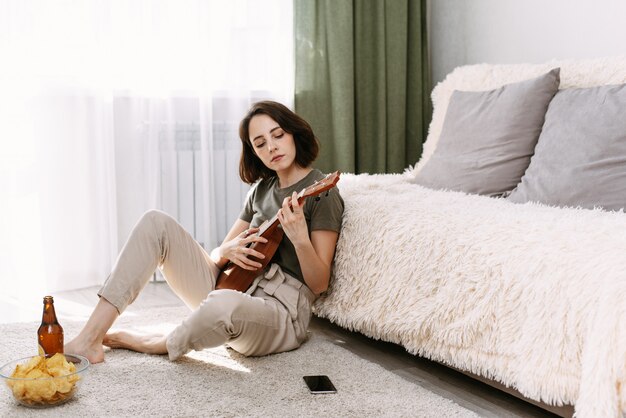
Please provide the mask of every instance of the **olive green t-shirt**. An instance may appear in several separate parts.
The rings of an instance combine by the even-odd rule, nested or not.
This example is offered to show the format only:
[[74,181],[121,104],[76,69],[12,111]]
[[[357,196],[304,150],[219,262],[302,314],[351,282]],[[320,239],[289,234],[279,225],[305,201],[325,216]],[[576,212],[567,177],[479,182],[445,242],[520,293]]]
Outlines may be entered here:
[[[243,221],[249,222],[251,227],[257,227],[265,221],[274,217],[282,206],[285,197],[290,197],[294,191],[299,192],[326,176],[320,171],[314,168],[309,174],[295,184],[285,188],[279,188],[278,178],[274,177],[257,182],[248,193],[246,203],[239,216]],[[324,191],[318,200],[314,197],[306,197],[303,210],[310,236],[311,232],[317,230],[328,230],[340,232],[344,207],[344,203],[336,186],[328,191],[328,197]],[[287,273],[304,282],[300,266],[294,246],[285,234],[270,263],[276,263]]]

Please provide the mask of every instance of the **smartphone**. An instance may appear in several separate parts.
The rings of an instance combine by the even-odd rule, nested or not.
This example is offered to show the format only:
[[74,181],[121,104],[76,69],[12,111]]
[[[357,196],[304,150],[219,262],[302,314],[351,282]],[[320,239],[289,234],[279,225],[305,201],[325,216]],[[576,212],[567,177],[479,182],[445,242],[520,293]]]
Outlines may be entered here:
[[336,393],[336,389],[331,381],[328,376],[324,375],[316,375],[312,376],[304,376],[303,378],[309,389],[312,394]]

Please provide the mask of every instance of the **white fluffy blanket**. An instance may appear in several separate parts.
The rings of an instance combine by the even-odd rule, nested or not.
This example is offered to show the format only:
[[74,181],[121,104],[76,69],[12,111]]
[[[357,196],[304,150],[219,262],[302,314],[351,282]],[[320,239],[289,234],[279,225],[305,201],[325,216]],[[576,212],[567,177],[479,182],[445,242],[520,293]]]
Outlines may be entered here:
[[529,398],[557,405],[574,403],[577,417],[615,417],[626,409],[626,214],[598,210],[560,209],[533,204],[518,205],[502,200],[451,192],[430,190],[409,182],[410,173],[400,175],[343,175],[338,185],[346,204],[343,227],[338,244],[331,288],[316,304],[316,313],[352,330],[356,330],[370,337],[401,344],[409,351],[501,382],[516,389]]

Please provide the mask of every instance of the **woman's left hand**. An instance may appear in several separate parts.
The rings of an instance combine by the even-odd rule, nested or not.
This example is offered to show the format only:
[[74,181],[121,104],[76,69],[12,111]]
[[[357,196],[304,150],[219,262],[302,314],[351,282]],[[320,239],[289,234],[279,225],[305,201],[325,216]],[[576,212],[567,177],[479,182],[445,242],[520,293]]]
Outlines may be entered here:
[[[305,218],[303,212],[303,207],[299,205],[297,195],[298,194],[294,191],[291,198],[288,197],[284,199],[282,207],[278,212],[277,216],[285,233],[295,247],[296,246],[309,240],[308,230]],[[288,206],[291,201],[291,208]]]

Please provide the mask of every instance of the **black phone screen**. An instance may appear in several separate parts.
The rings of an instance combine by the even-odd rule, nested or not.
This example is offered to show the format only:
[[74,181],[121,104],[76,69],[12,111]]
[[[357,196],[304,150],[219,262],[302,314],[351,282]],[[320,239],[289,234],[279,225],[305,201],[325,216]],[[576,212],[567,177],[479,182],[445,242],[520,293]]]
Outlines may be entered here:
[[311,393],[317,394],[328,393],[336,393],[336,389],[331,381],[328,376],[324,375],[317,375],[313,376],[304,376],[303,378],[307,385]]

